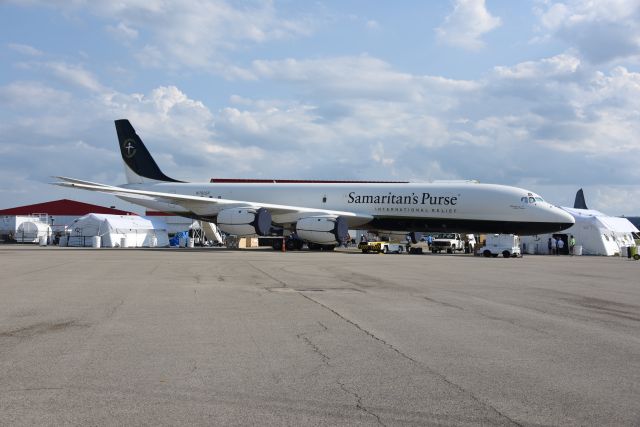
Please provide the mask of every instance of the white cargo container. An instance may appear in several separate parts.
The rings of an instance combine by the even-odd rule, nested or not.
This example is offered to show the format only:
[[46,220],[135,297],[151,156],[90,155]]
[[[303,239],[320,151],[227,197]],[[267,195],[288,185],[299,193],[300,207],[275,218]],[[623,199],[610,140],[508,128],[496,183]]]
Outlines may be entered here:
[[518,257],[522,256],[519,236],[511,234],[491,234],[486,236],[486,242],[484,247],[480,248],[479,253],[486,257],[496,257],[501,254],[505,258]]

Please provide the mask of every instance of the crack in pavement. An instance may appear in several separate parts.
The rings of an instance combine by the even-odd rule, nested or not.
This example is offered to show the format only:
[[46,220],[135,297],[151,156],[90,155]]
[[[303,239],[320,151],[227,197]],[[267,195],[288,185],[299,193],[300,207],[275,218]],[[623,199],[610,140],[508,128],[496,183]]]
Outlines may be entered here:
[[7,337],[23,339],[30,338],[40,335],[56,332],[63,331],[69,328],[78,327],[89,327],[90,325],[81,323],[74,319],[70,320],[57,322],[42,322],[9,331],[0,332],[0,337]]
[[378,337],[369,331],[363,328],[355,322],[345,317],[336,311],[322,303],[302,293],[298,294],[307,299],[329,311],[339,318],[355,327],[357,329],[389,348],[404,358],[410,360],[411,362],[418,363],[415,359],[412,358],[381,338]]
[[318,331],[313,331],[303,332],[296,335],[296,338],[301,339],[317,354],[321,357],[324,365],[330,367],[329,361],[330,357],[321,350],[318,345],[315,344],[309,337],[310,334],[321,333],[328,331],[328,327],[322,323],[318,321],[318,325],[323,329]]
[[[326,305],[314,299],[302,292],[292,289],[292,291],[315,304],[318,305],[370,337],[380,343],[405,359],[413,363],[430,374],[436,377],[456,390],[460,393],[467,396],[479,405],[489,409],[515,426],[520,426],[522,425],[500,411],[489,403],[482,400],[470,391],[449,379],[445,375],[438,372],[408,355],[383,339],[378,337],[355,322]],[[287,283],[282,280],[275,277],[249,262],[249,265],[276,282],[280,283],[284,288],[288,288]],[[364,408],[362,406],[360,401],[360,407]],[[379,420],[379,416],[375,417]]]
[[482,406],[488,408],[499,416],[507,420],[515,426],[520,426],[522,425],[500,411],[492,405],[482,400],[470,391],[449,379],[445,375],[438,372],[404,353],[394,346],[365,329],[355,322],[347,318],[335,310],[320,302],[302,293],[298,292],[299,295],[320,306],[329,311],[339,318],[355,327],[355,328],[381,343],[402,357],[412,362],[425,371],[441,380],[462,394],[469,396],[473,401]]
[[102,321],[110,320],[122,306],[125,301],[121,298],[117,300],[116,304],[110,307],[108,307],[105,313],[105,317]]
[[321,349],[314,343],[304,334],[299,334],[296,338],[301,338],[313,351],[321,357],[323,364],[328,367],[332,366],[329,363],[330,357],[321,351]]
[[425,296],[421,297],[430,302],[432,302],[436,304],[451,308],[459,309],[460,310],[465,311],[465,308],[464,308],[460,306],[445,302],[437,300],[436,299]]
[[77,261],[71,261],[67,262],[62,262],[54,264],[55,265],[45,266],[40,268],[30,269],[27,271],[20,273],[13,273],[12,276],[13,278],[20,277],[47,270],[51,270],[60,268],[76,262]]
[[354,391],[348,389],[345,384],[337,380],[336,382],[344,392],[348,394],[353,396],[356,400],[356,408],[376,418],[378,424],[386,427],[386,425],[381,421],[380,416],[373,412],[362,404],[362,398]]
[[266,271],[258,267],[252,263],[251,262],[247,262],[247,264],[264,275],[268,277],[274,281],[281,284],[283,288],[288,288],[288,285],[283,281],[266,272]]
[[[385,426],[378,415],[363,405],[362,398],[356,392],[348,389],[345,384],[336,378],[336,382],[345,393],[354,397],[356,401],[356,409],[357,409],[375,417],[379,425]],[[329,361],[332,359],[320,349],[318,345],[313,342],[307,335],[312,332],[297,334],[296,337],[303,340],[321,359],[324,366],[331,367]],[[320,322],[317,323],[324,329],[323,333],[329,329],[326,326]]]
[[37,391],[58,390],[65,390],[65,388],[61,387],[33,387],[31,388],[10,389],[6,390],[8,392],[13,392],[32,391]]

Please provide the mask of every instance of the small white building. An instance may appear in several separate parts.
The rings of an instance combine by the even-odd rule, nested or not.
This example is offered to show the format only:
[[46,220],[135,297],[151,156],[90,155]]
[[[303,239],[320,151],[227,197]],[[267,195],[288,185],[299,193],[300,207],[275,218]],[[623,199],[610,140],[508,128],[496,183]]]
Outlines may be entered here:
[[165,223],[161,220],[131,215],[88,214],[74,221],[70,228],[70,235],[67,242],[68,246],[94,246],[94,237],[100,236],[100,247],[164,247],[169,246],[169,241]]
[[638,233],[638,229],[629,221],[625,218],[609,216],[599,211],[588,209],[579,209],[563,207],[565,211],[569,212],[575,219],[575,225],[559,233],[530,236],[522,236],[521,240],[527,253],[548,254],[548,242],[551,237],[565,241],[564,249],[567,253],[570,236],[574,236],[578,250],[584,255],[598,255],[611,256],[620,254],[624,247],[635,246],[633,233]]

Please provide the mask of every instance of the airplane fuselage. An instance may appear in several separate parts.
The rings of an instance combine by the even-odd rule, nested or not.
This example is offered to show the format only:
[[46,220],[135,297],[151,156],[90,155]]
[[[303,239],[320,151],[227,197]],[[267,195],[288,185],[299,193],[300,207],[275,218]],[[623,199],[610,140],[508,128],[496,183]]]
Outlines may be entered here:
[[[348,219],[350,226],[368,229],[431,231],[449,231],[497,233],[532,234],[557,231],[566,228],[572,224],[568,214],[526,190],[515,187],[468,182],[456,183],[246,183],[161,183],[147,184],[127,184],[124,188],[180,194],[202,197],[236,200],[258,203],[267,203],[330,210],[354,212],[373,216],[373,220],[364,223],[356,218]],[[189,210],[177,205],[120,196],[124,199],[151,209],[207,220],[214,220],[220,210],[229,206],[208,205]],[[274,223],[287,226],[296,221],[293,216],[273,214]]]

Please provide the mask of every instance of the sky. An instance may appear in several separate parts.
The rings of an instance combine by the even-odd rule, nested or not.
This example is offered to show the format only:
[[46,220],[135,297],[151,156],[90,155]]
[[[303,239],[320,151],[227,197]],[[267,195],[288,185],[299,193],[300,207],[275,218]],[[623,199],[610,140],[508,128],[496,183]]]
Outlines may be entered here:
[[0,3],[0,208],[66,198],[142,212],[137,208],[114,197],[52,186],[52,176],[61,175],[116,185],[125,182],[113,120],[128,118],[165,174],[179,180],[204,181],[215,178],[352,179],[428,181],[462,179],[517,186],[534,191],[556,205],[572,206],[576,191],[583,187],[588,206],[613,215],[640,215],[640,0],[521,0],[381,1],[349,0],[321,1],[125,0],[102,2],[83,0],[5,0]]

